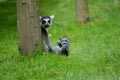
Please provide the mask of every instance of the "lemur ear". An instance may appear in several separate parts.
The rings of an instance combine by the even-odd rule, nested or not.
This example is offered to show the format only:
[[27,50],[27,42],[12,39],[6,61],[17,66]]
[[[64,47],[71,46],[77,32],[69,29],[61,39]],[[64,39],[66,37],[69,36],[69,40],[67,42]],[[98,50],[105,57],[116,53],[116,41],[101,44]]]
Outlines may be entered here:
[[52,15],[49,17],[53,20],[54,19],[54,15]]
[[39,16],[40,19],[43,17]]

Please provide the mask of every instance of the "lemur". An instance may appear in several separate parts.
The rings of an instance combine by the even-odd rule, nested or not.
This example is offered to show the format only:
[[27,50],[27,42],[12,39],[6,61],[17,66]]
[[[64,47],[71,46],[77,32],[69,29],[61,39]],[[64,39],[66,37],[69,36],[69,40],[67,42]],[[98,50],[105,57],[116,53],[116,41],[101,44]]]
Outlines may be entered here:
[[54,20],[54,15],[50,15],[52,16],[40,16],[40,22],[41,26],[40,24],[41,28],[42,36],[43,40],[44,50],[54,53],[58,54],[59,55],[63,55],[68,56],[69,54],[69,43],[70,45],[68,38],[64,36],[63,36],[59,38],[57,43],[55,47],[52,47],[50,43],[49,36],[48,35],[47,28],[51,26],[52,22],[53,18]]

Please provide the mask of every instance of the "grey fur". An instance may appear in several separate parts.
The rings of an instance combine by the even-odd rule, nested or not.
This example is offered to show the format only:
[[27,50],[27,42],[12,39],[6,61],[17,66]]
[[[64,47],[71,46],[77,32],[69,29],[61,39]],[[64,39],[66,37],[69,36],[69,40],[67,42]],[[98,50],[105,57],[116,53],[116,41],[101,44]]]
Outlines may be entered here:
[[64,37],[60,37],[58,41],[56,46],[54,47],[51,46],[50,41],[48,35],[47,28],[51,26],[53,18],[54,18],[54,15],[50,15],[52,16],[46,16],[40,17],[41,28],[42,32],[43,41],[44,47],[45,50],[50,52],[55,53],[59,55],[64,55],[68,56],[69,54],[69,42],[67,38],[63,36]]

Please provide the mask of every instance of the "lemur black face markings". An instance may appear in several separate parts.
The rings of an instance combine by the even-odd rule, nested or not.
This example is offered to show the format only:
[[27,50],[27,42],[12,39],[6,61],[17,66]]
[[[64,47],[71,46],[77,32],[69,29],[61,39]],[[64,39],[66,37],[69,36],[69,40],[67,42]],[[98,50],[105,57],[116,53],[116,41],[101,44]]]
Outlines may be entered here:
[[41,27],[46,29],[47,28],[51,26],[52,22],[53,18],[54,20],[54,15],[49,16],[51,17],[47,16],[40,17],[41,25]]
[[54,15],[50,15],[52,16],[45,16],[41,17],[40,15],[40,19],[42,34],[43,40],[44,48],[46,51],[53,52],[59,55],[64,55],[68,56],[69,54],[69,40],[65,37],[60,37],[58,41],[56,46],[54,47],[51,46],[50,43],[47,30],[46,29],[51,26],[52,22],[53,18],[54,20]]

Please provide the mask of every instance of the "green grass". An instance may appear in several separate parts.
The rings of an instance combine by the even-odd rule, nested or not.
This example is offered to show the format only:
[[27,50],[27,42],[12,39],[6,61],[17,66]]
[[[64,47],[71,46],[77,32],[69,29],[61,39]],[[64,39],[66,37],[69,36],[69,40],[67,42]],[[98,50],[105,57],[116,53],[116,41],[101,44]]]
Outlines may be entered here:
[[77,24],[75,19],[75,15],[74,0],[40,0],[40,15],[50,15],[54,14],[55,18],[52,25],[49,30],[49,34],[51,34],[50,38],[52,46],[53,45],[55,45],[57,40],[60,36],[64,35],[68,37],[70,41],[70,55],[69,57],[53,55],[54,54],[46,54],[42,55],[39,53],[33,56],[21,56],[19,53],[17,46],[17,28],[16,7],[15,0],[7,1],[9,0],[5,1],[1,1],[0,4],[0,80],[120,80],[120,26],[120,7],[115,5],[113,1],[114,0],[89,0],[89,4],[90,20],[92,20],[88,23],[82,24]]

